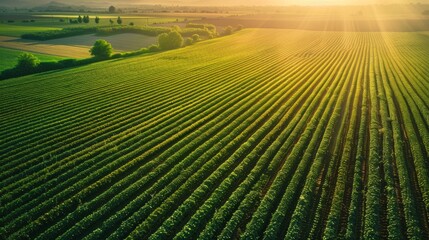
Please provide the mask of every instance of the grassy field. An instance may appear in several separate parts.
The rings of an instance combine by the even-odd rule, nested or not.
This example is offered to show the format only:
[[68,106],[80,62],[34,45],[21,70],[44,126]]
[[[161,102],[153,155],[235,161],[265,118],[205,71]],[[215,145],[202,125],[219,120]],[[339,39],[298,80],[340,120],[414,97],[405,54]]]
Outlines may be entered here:
[[[16,65],[17,61],[17,57],[22,53],[22,51],[4,48],[0,48],[0,71],[2,71],[6,69],[12,68]],[[39,60],[44,61],[56,61],[64,58],[61,57],[34,53],[34,54]]]
[[190,47],[148,56],[114,60],[57,72],[51,72],[0,82],[1,109],[0,120],[0,235],[6,239],[125,239],[231,239],[240,236],[244,239],[321,239],[347,238],[384,239],[429,239],[429,183],[429,37],[419,33],[387,33],[327,32],[269,29],[247,29],[230,36],[206,41]]
[[21,26],[9,24],[0,24],[0,36],[9,36],[18,37],[25,33],[42,32],[42,31],[57,30],[61,28],[52,27],[29,25]]

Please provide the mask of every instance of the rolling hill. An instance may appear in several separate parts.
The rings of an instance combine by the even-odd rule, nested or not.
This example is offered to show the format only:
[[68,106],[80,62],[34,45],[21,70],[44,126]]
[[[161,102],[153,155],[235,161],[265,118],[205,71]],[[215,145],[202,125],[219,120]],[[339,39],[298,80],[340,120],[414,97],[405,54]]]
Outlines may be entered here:
[[0,82],[1,109],[0,120],[0,233],[2,239],[173,239],[229,239],[240,236],[244,239],[308,238],[312,239],[361,236],[368,239],[403,238],[427,239],[429,235],[428,217],[429,207],[429,108],[428,33],[346,32],[327,32],[269,29],[246,29],[231,36],[205,41],[189,47],[163,53],[97,63],[83,67],[44,73]]

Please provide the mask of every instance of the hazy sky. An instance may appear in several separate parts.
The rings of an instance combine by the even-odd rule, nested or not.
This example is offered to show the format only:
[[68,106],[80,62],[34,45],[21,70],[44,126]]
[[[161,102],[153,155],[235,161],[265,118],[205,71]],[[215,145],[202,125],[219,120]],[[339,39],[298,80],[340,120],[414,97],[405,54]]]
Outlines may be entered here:
[[[403,3],[418,2],[425,3],[429,3],[429,0],[175,0],[177,1],[171,0],[116,0],[116,2],[143,3],[154,3],[174,5],[174,4],[183,5],[189,4],[194,5],[194,4],[199,5],[347,5],[352,4],[354,5],[371,4]],[[115,2],[115,0],[110,0],[111,2]]]
[[412,2],[429,3],[429,0],[36,0],[0,0],[0,5],[16,5],[31,6],[44,4],[52,1],[76,5],[108,5],[112,4],[116,6],[135,4],[150,4],[175,5],[197,5],[201,6],[205,5],[216,6],[249,5],[346,5],[350,4],[354,5],[371,4],[403,3],[407,4]]
[[428,3],[428,0],[175,0],[177,1],[171,0],[110,0],[110,2],[126,2],[155,3],[181,4],[188,3],[192,3],[202,5],[207,4],[211,4],[216,3],[220,5],[268,5],[330,5],[345,5],[352,4],[356,5],[363,4],[375,4],[398,3],[406,3],[415,2]]

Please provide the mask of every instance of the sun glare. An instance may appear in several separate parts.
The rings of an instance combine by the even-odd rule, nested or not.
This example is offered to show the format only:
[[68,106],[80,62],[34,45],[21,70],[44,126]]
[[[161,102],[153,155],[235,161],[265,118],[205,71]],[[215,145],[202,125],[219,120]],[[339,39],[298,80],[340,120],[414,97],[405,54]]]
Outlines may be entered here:
[[0,239],[156,239],[429,239],[429,7],[428,0],[401,0],[112,0],[0,0]]

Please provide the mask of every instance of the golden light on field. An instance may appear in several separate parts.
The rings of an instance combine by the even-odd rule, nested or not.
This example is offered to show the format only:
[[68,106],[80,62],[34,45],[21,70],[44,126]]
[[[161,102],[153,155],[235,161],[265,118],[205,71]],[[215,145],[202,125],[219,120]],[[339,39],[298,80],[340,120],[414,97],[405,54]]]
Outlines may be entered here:
[[306,5],[353,5],[374,4],[399,4],[408,3],[407,1],[403,0],[320,0],[322,1],[316,0],[302,0],[300,1],[295,4]]
[[[377,31],[400,31],[403,29],[415,30],[413,29],[424,29],[427,24],[427,17],[424,16],[415,4],[405,4],[401,5],[387,4],[377,4],[385,1],[376,1],[378,0],[367,1],[363,0],[360,6],[356,0],[343,1],[333,0],[322,1],[308,0],[301,3],[309,5],[318,4],[322,6],[316,7],[311,7],[297,8],[291,11],[290,10],[281,12],[259,19],[262,27],[268,21],[284,22],[280,27],[296,29],[326,31],[372,32]],[[377,3],[375,4],[364,4],[366,3]]]
[[322,1],[314,0],[304,0],[300,3],[304,5],[306,4],[313,5],[344,5],[353,4],[357,4],[363,1],[349,0],[344,1],[338,0],[326,0]]

